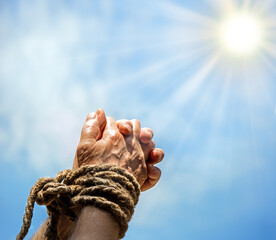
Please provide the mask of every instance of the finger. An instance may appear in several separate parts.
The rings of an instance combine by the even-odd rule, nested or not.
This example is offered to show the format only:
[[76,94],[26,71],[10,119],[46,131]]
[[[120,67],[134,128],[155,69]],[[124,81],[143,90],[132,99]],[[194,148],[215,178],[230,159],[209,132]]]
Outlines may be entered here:
[[127,136],[131,134],[132,134],[133,129],[133,125],[131,121],[130,120],[122,119],[117,121],[116,122],[116,123],[120,133]]
[[107,122],[105,112],[104,113],[103,109],[99,108],[96,113],[97,118],[99,122],[101,131],[103,131],[103,129],[104,129]]
[[108,117],[106,118],[107,122],[106,126],[103,132],[103,137],[101,138],[106,139],[112,137],[114,137],[118,135],[119,133],[120,135],[119,129],[118,129],[115,121],[112,117]]
[[141,145],[145,158],[146,161],[149,157],[150,153],[150,152],[154,150],[155,146],[155,143],[152,139],[149,143],[145,144],[142,143]]
[[95,119],[96,112],[95,114],[95,112],[91,112],[87,115],[86,120],[87,121],[91,119]]
[[82,129],[80,142],[84,141],[88,142],[92,144],[97,141],[97,135],[98,137],[101,131],[100,128],[100,125],[95,113],[93,117],[93,113],[91,113],[89,118],[88,119],[84,124]]
[[95,112],[92,112],[87,115],[86,121],[89,122],[91,120],[93,120],[89,123],[91,124],[96,117],[97,120],[99,125],[100,131],[98,131],[96,138],[96,140],[99,140],[101,138],[102,134],[102,132],[106,124],[106,118],[105,113],[100,107],[95,114]]
[[131,121],[133,125],[133,133],[136,138],[139,139],[140,133],[141,128],[140,121],[136,119],[132,119]]
[[140,141],[145,144],[149,143],[152,139],[154,134],[153,133],[152,129],[148,128],[144,127],[146,128],[141,128],[140,133]]
[[155,148],[157,149],[154,149],[150,152],[149,157],[147,161],[147,163],[153,164],[153,165],[158,163],[162,161],[164,159],[164,155],[165,155],[163,150],[159,148]]
[[155,186],[160,179],[161,177],[161,170],[158,168],[150,164],[147,165],[148,177],[147,179],[141,187],[141,191],[145,191]]

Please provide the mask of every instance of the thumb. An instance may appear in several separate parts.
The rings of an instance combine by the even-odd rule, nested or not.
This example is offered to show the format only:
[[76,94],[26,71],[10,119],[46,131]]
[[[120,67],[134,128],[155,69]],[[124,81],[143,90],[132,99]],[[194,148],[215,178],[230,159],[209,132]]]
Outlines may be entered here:
[[86,121],[83,126],[81,134],[81,138],[80,141],[84,141],[88,142],[92,144],[94,143],[101,138],[102,134],[102,132],[106,124],[106,117],[104,112],[102,109],[98,109],[96,113],[94,112],[89,113],[87,116]]

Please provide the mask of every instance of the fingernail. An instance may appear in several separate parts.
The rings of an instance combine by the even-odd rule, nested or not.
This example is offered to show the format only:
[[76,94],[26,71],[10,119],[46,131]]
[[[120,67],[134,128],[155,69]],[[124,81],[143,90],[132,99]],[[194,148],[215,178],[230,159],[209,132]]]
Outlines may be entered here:
[[153,138],[153,133],[151,131],[147,130],[146,129],[146,133],[149,134],[151,139]]
[[129,133],[130,131],[131,133],[132,129],[130,125],[128,124],[127,123],[125,127],[128,129]]

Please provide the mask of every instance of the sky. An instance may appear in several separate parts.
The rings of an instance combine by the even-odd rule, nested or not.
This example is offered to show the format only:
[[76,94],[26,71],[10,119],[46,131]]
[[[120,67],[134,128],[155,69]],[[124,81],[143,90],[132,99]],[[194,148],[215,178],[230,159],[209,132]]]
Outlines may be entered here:
[[[165,150],[165,159],[158,165],[162,171],[162,178],[156,187],[142,194],[125,238],[131,240],[168,239],[207,240],[234,239],[268,240],[276,239],[276,146],[276,3],[272,0],[249,0],[149,1],[144,0],[92,1],[85,0],[69,1],[0,0],[0,185],[1,189],[0,206],[0,219],[1,239],[14,239],[21,226],[24,209],[30,188],[39,177],[54,176],[60,170],[71,168],[81,129],[87,114],[100,107],[104,109],[107,115],[119,119],[139,119],[142,126],[153,128],[155,145]],[[246,55],[239,55],[225,49],[219,39],[218,28],[227,16],[240,11],[245,11],[260,20],[262,28],[262,41],[254,51]],[[27,239],[33,234],[47,216],[45,207],[36,205],[32,224]]]

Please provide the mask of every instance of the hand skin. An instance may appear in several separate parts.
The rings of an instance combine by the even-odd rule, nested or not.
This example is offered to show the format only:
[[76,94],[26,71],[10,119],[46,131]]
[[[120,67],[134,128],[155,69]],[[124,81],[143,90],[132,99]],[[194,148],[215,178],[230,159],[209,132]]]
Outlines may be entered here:
[[[147,171],[146,160],[150,153],[150,151],[154,149],[154,145],[153,141],[143,146],[140,143],[140,122],[137,120],[130,120],[133,126],[133,130],[131,134],[124,136],[120,133],[115,121],[111,116],[106,118],[103,110],[99,109],[96,114],[89,114],[82,130],[80,142],[77,149],[73,165],[73,170],[81,166],[95,164],[113,164],[123,168],[130,172],[137,180],[141,187],[147,179]],[[104,131],[100,130],[104,128]]]
[[[148,190],[156,185],[159,180],[161,176],[161,170],[157,167],[153,166],[163,160],[164,156],[164,152],[163,150],[158,148],[154,148],[150,153],[147,160],[146,161],[148,174],[148,178],[140,188],[141,191],[145,191]],[[143,149],[144,149],[147,144],[151,144],[155,146],[155,144],[152,140],[153,136],[153,131],[149,128],[141,128],[140,133],[140,142]],[[132,130],[133,126],[131,121],[129,120],[122,119],[122,120],[117,121],[117,126],[121,134],[127,136],[131,134],[132,134]]]
[[[142,191],[148,190],[156,184],[160,178],[161,172],[158,168],[153,165],[161,161],[164,156],[163,150],[154,148],[155,144],[152,140],[153,134],[152,130],[147,128],[140,129],[140,122],[137,120],[121,120],[116,123],[113,118],[106,118],[104,111],[100,109],[95,113],[88,114],[87,118],[82,130],[80,142],[76,154],[73,165],[73,170],[81,166],[99,163],[110,163],[115,164],[126,169],[135,176],[139,183]],[[77,221],[73,232],[70,239],[118,239],[119,227],[117,223],[109,213],[89,206],[75,212],[80,216]],[[60,239],[67,239],[74,223],[73,223],[65,217],[61,215],[58,231]],[[98,225],[96,229],[91,227],[95,222],[95,218]],[[38,233],[45,230],[41,229]],[[86,224],[93,222],[93,224]]]
[[[141,191],[145,191],[151,188],[156,185],[159,180],[161,176],[161,172],[159,168],[153,166],[164,159],[164,152],[162,149],[154,148],[155,144],[152,140],[153,135],[153,131],[149,128],[140,128],[140,122],[137,120],[118,120],[116,124],[119,130],[115,134],[120,133],[124,135],[125,140],[129,145],[133,144],[131,140],[133,133],[137,136],[139,133],[139,138],[146,162],[147,170],[148,174],[147,178],[142,185],[139,181]],[[98,153],[93,150],[99,149],[104,141],[96,144],[98,146],[87,148],[84,146],[85,144],[89,145],[90,144],[87,140],[90,133],[96,135],[96,141],[102,140],[103,131],[107,123],[107,119],[103,110],[99,108],[96,113],[92,112],[87,115],[86,121],[83,127],[80,141],[73,165],[73,170],[83,165],[87,165],[83,159],[85,157],[81,148],[83,147],[87,149],[86,159],[93,155],[98,154],[99,158],[100,157]],[[94,159],[90,164],[101,163],[95,159]],[[109,151],[114,145],[105,150]],[[137,125],[137,129],[133,128]],[[127,169],[132,173],[131,169]]]

